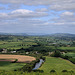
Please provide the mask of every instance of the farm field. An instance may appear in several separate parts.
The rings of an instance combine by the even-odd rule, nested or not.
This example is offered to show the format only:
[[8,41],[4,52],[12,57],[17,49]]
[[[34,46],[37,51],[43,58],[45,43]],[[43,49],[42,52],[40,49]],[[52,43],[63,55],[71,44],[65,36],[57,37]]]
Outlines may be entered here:
[[63,71],[61,70],[66,70],[71,71],[71,70],[75,71],[75,65],[68,61],[60,58],[48,57],[46,57],[46,61],[39,69],[39,70],[43,70],[44,72],[48,73],[52,70],[56,70],[56,72],[60,72],[59,73]]
[[0,61],[0,70],[10,71],[13,70],[18,69],[24,66],[25,65],[27,64],[25,63],[12,63],[8,61]]
[[[10,71],[13,70],[21,68],[25,65],[27,64],[25,63],[28,63],[34,60],[35,60],[35,58],[30,56],[18,55],[7,55],[1,54],[0,57],[0,70],[2,70],[9,71],[10,69]],[[11,61],[16,60],[14,59],[18,59],[16,63],[12,63]]]
[[74,58],[75,58],[75,53],[71,52],[67,52],[69,53],[65,53],[64,55],[70,56]]
[[60,47],[57,49],[66,50],[75,50],[75,47]]
[[37,44],[33,42],[28,42],[30,41],[26,42],[28,41],[22,42],[23,41],[19,42],[0,42],[0,48],[13,49],[17,49],[24,48],[28,48],[32,45],[37,45]]
[[37,59],[33,58],[35,57],[21,55],[7,55],[1,54],[0,57],[0,59],[4,59],[12,61],[12,60],[17,59],[19,60],[16,62],[23,62],[27,63]]

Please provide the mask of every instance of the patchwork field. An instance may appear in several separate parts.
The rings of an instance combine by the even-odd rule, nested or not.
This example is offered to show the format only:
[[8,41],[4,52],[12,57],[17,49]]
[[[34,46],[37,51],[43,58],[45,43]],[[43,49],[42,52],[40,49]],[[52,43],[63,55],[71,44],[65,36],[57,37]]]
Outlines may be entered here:
[[42,70],[47,73],[50,73],[51,70],[56,70],[56,72],[62,72],[62,70],[66,70],[70,71],[72,71],[70,70],[75,71],[75,65],[70,62],[67,60],[66,60],[59,58],[50,57],[46,57],[46,62],[38,69]]
[[74,58],[75,58],[75,53],[71,52],[67,52],[69,53],[65,53],[64,55],[70,56]]
[[74,50],[75,52],[75,47],[60,47],[57,49],[66,50]]
[[24,66],[25,65],[27,64],[25,63],[12,63],[8,61],[0,61],[0,70],[10,71],[13,70],[18,69]]
[[35,57],[21,55],[7,55],[1,54],[0,56],[0,60],[3,61],[10,61],[8,60],[12,61],[16,59],[18,59],[17,63],[18,62],[23,62],[27,63],[37,59],[33,58]]

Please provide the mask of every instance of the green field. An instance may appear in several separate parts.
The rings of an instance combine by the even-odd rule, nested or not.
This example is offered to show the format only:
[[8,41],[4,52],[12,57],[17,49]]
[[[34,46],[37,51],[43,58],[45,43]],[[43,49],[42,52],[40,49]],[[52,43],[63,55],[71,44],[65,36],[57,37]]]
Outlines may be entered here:
[[60,47],[57,49],[66,50],[75,50],[75,47]]
[[26,64],[24,63],[12,63],[5,61],[0,61],[0,70],[6,70],[6,71],[18,69],[24,66]]
[[13,49],[17,49],[24,48],[28,48],[33,45],[38,45],[36,43],[32,42],[28,42],[24,41],[26,42],[2,42],[4,43],[0,42],[0,48]]
[[64,54],[64,55],[70,56],[75,58],[75,53],[69,52]]
[[66,60],[59,58],[50,57],[46,57],[46,62],[38,69],[45,71],[43,72],[49,73],[52,69],[55,70],[57,71],[55,72],[61,72],[62,70],[66,70],[70,71],[71,70],[75,71],[75,65],[70,62],[67,60]]

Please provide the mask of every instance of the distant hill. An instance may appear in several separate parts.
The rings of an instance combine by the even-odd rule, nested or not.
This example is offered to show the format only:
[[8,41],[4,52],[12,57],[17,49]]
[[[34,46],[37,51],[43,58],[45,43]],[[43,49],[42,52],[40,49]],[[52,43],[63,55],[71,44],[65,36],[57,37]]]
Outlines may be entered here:
[[38,33],[0,33],[0,35],[9,35],[22,36],[45,36],[58,37],[75,37],[75,34],[64,33],[60,33],[50,34]]
[[28,34],[24,33],[0,33],[0,35],[11,35],[22,36],[28,36]]
[[57,34],[52,34],[49,36],[56,37],[75,37],[75,34],[63,33],[55,33]]

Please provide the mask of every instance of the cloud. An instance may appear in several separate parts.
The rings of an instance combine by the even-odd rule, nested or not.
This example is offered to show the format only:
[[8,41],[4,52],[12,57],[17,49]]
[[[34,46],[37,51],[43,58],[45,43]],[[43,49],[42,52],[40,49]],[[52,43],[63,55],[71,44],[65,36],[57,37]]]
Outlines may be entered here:
[[[61,1],[57,3],[53,4],[50,5],[50,9],[52,9],[52,10],[61,11],[61,10],[74,10],[75,9],[75,2],[68,2],[68,1],[71,1],[71,0],[68,0],[67,2],[62,2]],[[74,0],[72,0],[72,1],[74,1]]]
[[62,13],[61,13],[59,17],[51,19],[50,21],[53,21],[53,25],[59,25],[70,26],[74,25],[75,27],[75,14],[72,12],[66,11]]
[[48,9],[46,8],[40,8],[42,9],[39,8],[34,11],[41,12],[48,12]]
[[15,0],[0,0],[0,3],[7,4],[11,3],[14,4],[19,4],[32,5],[47,5],[51,3],[52,2],[54,1],[50,0],[28,0],[30,1],[26,0],[17,0],[19,1]]
[[19,9],[21,5],[19,4],[9,4],[8,6],[8,10],[11,10],[14,9],[12,10]]
[[60,15],[63,16],[74,16],[74,13],[72,12],[67,11],[65,12],[64,12]]
[[5,10],[6,8],[2,6],[0,6],[0,10]]
[[[26,0],[17,0],[19,1],[15,0],[0,0],[0,3],[7,4],[13,4],[15,8],[16,7],[18,6],[16,5],[22,5],[20,4],[29,5],[50,5],[50,9],[55,10],[74,10],[75,8],[75,0],[28,0],[30,1]],[[11,5],[11,7],[12,7],[12,6]]]
[[24,9],[19,9],[15,10],[9,13],[0,13],[1,15],[0,14],[0,19],[3,20],[4,19],[5,21],[5,19],[9,20],[13,19],[26,18],[35,18],[48,16],[48,13],[46,12],[38,12]]

